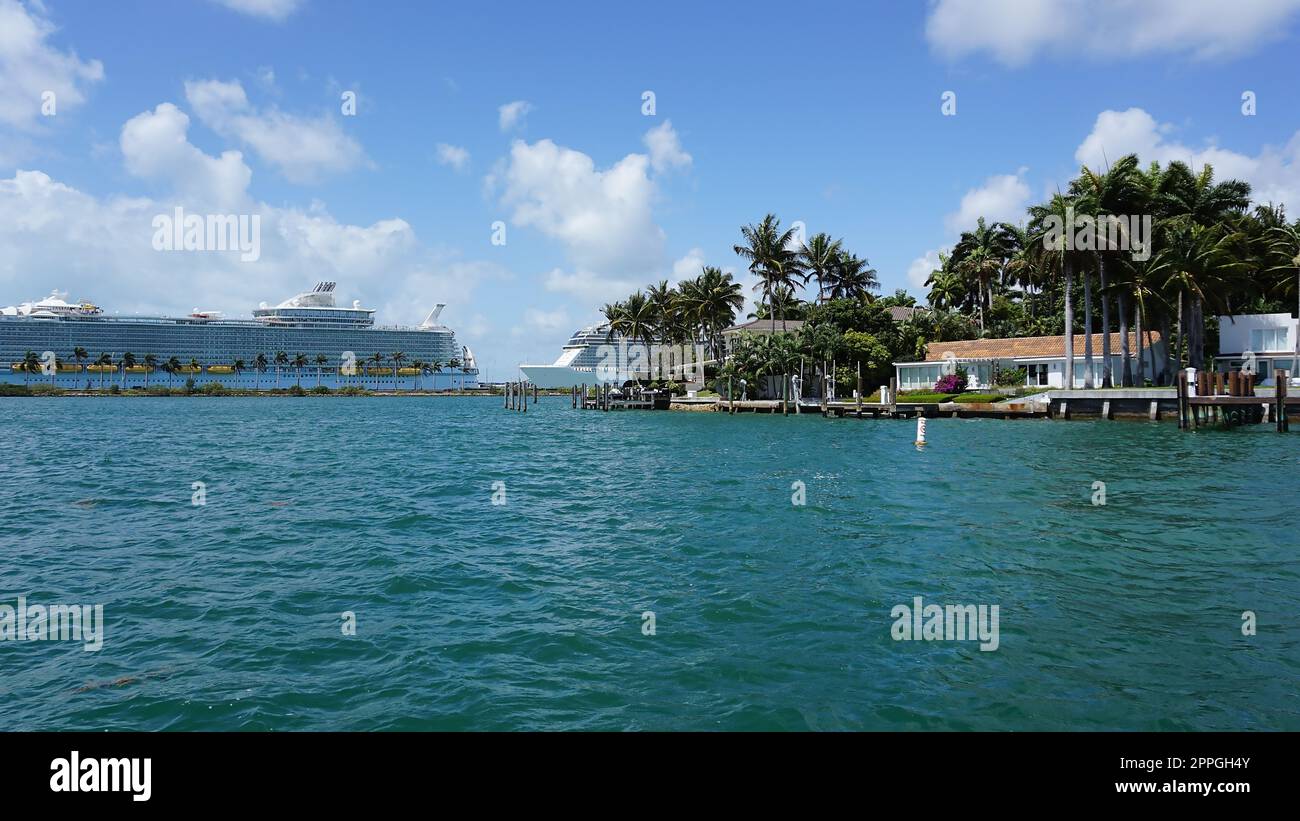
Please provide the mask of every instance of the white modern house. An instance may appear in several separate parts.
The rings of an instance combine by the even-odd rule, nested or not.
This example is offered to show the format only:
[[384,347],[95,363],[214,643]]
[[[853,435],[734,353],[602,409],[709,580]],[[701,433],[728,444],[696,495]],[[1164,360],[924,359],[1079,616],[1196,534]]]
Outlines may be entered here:
[[[1045,336],[1016,338],[985,339],[929,343],[924,361],[894,363],[899,391],[931,388],[940,377],[959,365],[968,372],[968,390],[992,389],[995,369],[1007,370],[1026,369],[1025,386],[1064,389],[1064,336]],[[1156,369],[1165,367],[1165,345],[1158,332],[1152,331],[1139,341],[1136,333],[1129,333],[1130,352],[1142,355],[1147,379],[1153,376],[1153,361]],[[1084,388],[1087,363],[1084,357],[1085,335],[1076,333],[1073,340],[1074,364],[1074,388]],[[1112,378],[1115,384],[1119,383],[1123,365],[1120,333],[1111,333],[1110,337]],[[1100,387],[1102,376],[1102,334],[1092,334],[1094,385]],[[1131,369],[1136,377],[1136,365],[1131,361]]]
[[1219,316],[1219,351],[1214,360],[1214,370],[1223,372],[1240,370],[1253,359],[1253,369],[1263,383],[1271,384],[1275,369],[1286,370],[1292,380],[1298,375],[1295,365],[1297,337],[1300,332],[1300,321],[1286,313]]

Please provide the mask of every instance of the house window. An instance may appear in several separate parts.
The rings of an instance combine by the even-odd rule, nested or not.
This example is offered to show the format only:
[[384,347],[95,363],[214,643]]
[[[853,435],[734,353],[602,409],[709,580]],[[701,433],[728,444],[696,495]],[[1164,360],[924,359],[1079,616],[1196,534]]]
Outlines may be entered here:
[[1044,386],[1048,385],[1048,363],[1030,363],[1026,365],[1027,373],[1027,385],[1034,386]]
[[1256,352],[1263,351],[1280,351],[1289,350],[1287,339],[1289,334],[1286,328],[1251,329],[1251,350]]

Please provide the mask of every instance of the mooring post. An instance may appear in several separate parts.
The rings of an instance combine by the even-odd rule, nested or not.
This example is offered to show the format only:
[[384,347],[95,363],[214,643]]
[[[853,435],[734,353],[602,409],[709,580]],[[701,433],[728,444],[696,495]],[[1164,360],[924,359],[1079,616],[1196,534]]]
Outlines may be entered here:
[[538,390],[538,386],[534,382],[533,389],[533,401],[535,405],[538,400],[539,395]]
[[729,374],[727,383],[728,411],[729,415],[734,415],[734,398],[732,377]]
[[864,384],[861,369],[861,362],[857,362],[856,387],[856,407],[858,417],[861,419]]
[[1280,369],[1275,369],[1276,419],[1276,431],[1286,433],[1289,429],[1289,421],[1287,415],[1286,399],[1287,395],[1287,371]]
[[[1213,376],[1214,382],[1213,392],[1215,396],[1223,394],[1225,384],[1224,373],[1216,371]],[[1231,387],[1231,375],[1228,376],[1229,390]]]
[[897,412],[896,408],[897,404],[897,376],[890,377],[889,386],[889,408],[891,416],[895,416]]
[[1185,376],[1182,372],[1178,372],[1175,380],[1178,405],[1178,429],[1185,429],[1189,426],[1187,418],[1188,408],[1187,385]]
[[528,403],[528,391],[527,384],[521,381],[521,390],[523,402],[522,403],[522,411],[527,413]]

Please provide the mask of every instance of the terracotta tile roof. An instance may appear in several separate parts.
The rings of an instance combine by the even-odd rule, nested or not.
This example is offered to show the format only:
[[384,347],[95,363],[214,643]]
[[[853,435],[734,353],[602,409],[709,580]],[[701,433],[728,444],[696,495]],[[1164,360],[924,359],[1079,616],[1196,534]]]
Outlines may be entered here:
[[[1043,358],[1064,358],[1064,336],[1042,336],[1036,337],[985,339],[931,343],[927,345],[925,362],[939,362],[945,360],[945,353],[951,352],[956,359],[986,359]],[[1074,339],[1075,357],[1083,357],[1085,334],[1075,334]],[[1120,333],[1110,333],[1112,356],[1120,353],[1122,348]],[[1099,356],[1102,349],[1102,333],[1093,334],[1093,356]],[[1135,353],[1139,350],[1135,332],[1129,332],[1131,350]],[[1153,344],[1161,339],[1158,331],[1152,331],[1150,337]]]
[[[770,318],[752,320],[742,324],[734,325],[723,330],[722,333],[727,334],[737,333],[745,331],[761,333],[771,333],[773,324]],[[785,332],[790,333],[798,332],[805,323],[801,320],[788,319],[784,321]],[[783,324],[781,319],[777,319],[775,323],[776,333],[782,333]]]

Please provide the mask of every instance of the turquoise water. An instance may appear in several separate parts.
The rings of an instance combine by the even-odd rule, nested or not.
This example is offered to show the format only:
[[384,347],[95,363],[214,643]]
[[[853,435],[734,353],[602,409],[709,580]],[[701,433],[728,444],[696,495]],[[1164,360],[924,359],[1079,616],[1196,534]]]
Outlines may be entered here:
[[[0,602],[104,604],[104,648],[86,653],[79,642],[0,642],[0,729],[782,729],[1179,730],[1300,729],[1300,494],[1300,437],[1266,430],[1181,432],[1171,423],[930,420],[928,448],[916,450],[913,422],[676,413],[571,411],[567,398],[545,399],[525,415],[505,412],[493,398],[0,399]],[[919,596],[927,603],[999,605],[999,648],[987,653],[970,641],[893,641],[891,608]],[[1242,636],[1244,610],[1257,614],[1258,635]],[[206,505],[192,505],[192,482],[206,483]],[[342,612],[356,614],[356,636],[342,635]],[[1092,505],[1094,481],[1106,482],[1106,505]],[[807,505],[791,504],[793,482],[804,482]],[[643,635],[643,611],[654,612],[655,635]],[[505,505],[491,504],[496,481],[505,482]]]

